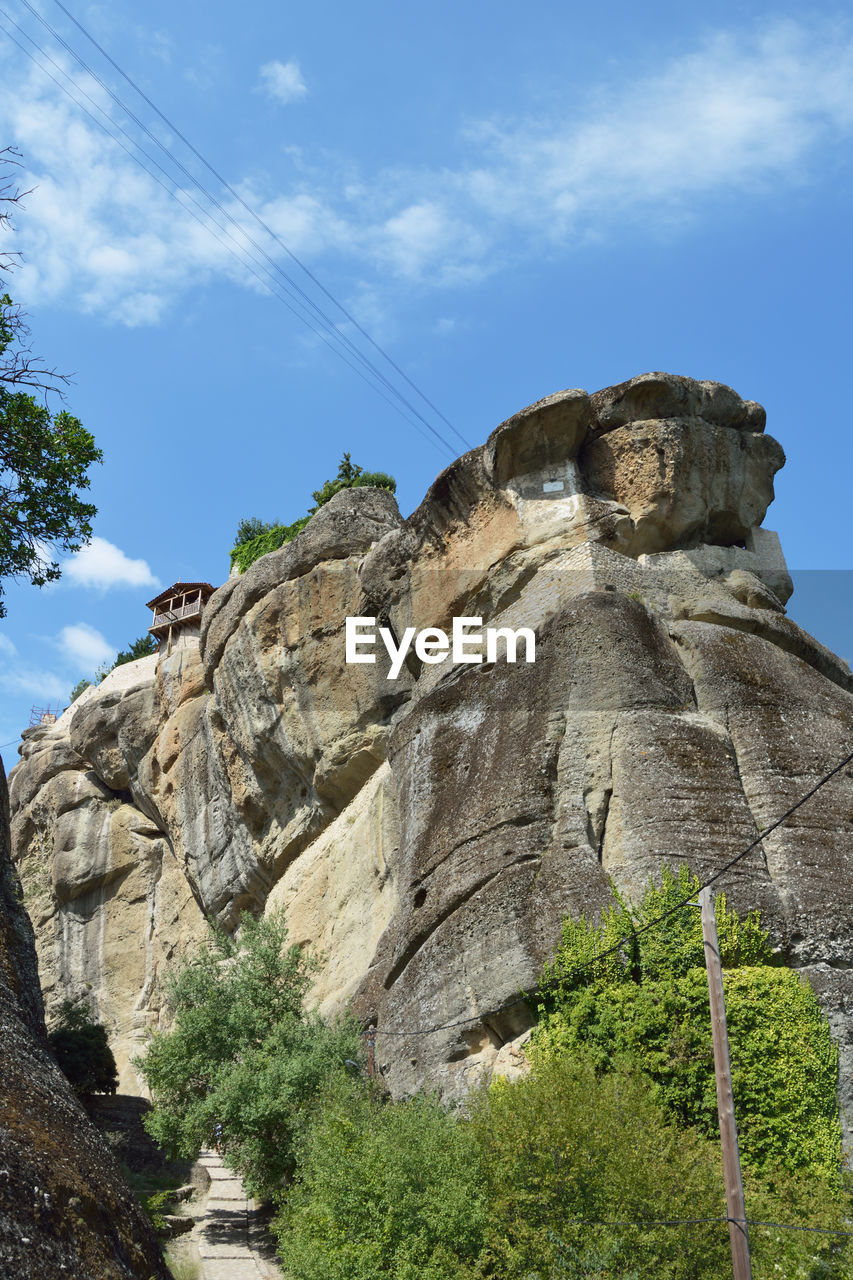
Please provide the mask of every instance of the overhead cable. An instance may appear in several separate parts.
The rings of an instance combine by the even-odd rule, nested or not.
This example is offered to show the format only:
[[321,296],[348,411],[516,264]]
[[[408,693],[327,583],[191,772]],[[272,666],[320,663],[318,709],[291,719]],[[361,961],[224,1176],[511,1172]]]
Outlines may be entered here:
[[[393,359],[292,250],[281,237],[190,141],[60,0],[56,0],[58,7],[118,73],[261,228],[287,255],[396,372],[455,434],[466,448],[471,447],[467,440]],[[28,0],[20,0],[27,9],[97,81],[121,108],[170,158],[176,165],[227,217],[231,218],[215,198],[191,173],[165,144],[161,142],[35,8]],[[455,456],[456,451],[444,437],[349,339],[318,305],[242,227],[242,233],[318,314],[331,325],[361,361],[365,362],[389,388]]]
[[[539,994],[544,990],[570,980],[607,957],[621,951],[642,934],[657,927],[681,909],[693,903],[695,894],[710,886],[746,856],[853,760],[852,751],[746,847],[701,884],[688,896],[660,915],[640,926],[608,948],[581,964],[540,985],[533,994]],[[473,1015],[464,1019],[430,1028],[405,1030],[383,1030],[377,1026],[375,1030],[377,1035],[406,1037],[425,1035],[481,1022],[525,1001],[527,996],[521,994],[488,1012]]]
[[[45,74],[113,141],[219,243],[242,263],[264,288],[279,300],[341,359],[427,441],[437,447],[407,410],[407,402],[403,399],[403,407],[389,396],[332,341],[338,341],[348,348],[368,371],[375,374],[386,387],[401,399],[392,384],[358,350],[333,322],[322,316],[322,328],[315,323],[316,319],[296,297],[282,293],[270,271],[252,258],[227,226],[223,226],[188,192],[181,190],[174,178],[137,140],[78,84],[51,55],[28,34],[1,5],[0,13],[74,88],[74,93],[35,58],[0,21],[0,27],[11,41]],[[178,166],[244,238],[265,256],[278,273],[289,279],[225,209],[179,162],[175,161]],[[79,100],[78,92],[166,178],[166,183]],[[78,58],[84,69],[110,94],[109,89],[89,67]],[[456,456],[452,446],[439,434],[438,438],[451,455]],[[412,409],[433,433],[437,435],[417,410]],[[156,144],[163,149],[158,139],[141,125]],[[232,243],[228,244],[214,229],[218,228]],[[311,300],[297,286],[297,290],[311,306]],[[188,199],[198,212],[187,206]],[[122,110],[128,110],[117,100]]]

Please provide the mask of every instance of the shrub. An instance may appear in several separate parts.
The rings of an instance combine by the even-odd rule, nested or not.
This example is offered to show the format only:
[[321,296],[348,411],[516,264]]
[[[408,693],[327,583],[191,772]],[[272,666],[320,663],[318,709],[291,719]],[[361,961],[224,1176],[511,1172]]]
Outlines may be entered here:
[[245,542],[234,547],[230,554],[232,568],[236,566],[241,574],[261,556],[278,549],[295,538],[308,523],[311,515],[306,515],[290,525],[269,525],[264,532]]
[[[710,1136],[717,1134],[717,1112],[708,992],[699,912],[689,908],[677,911],[660,926],[636,937],[624,950],[578,972],[579,966],[697,891],[698,883],[684,867],[678,877],[665,867],[661,887],[650,886],[636,910],[618,899],[595,928],[583,920],[565,922],[555,961],[543,971],[543,1020],[535,1036],[534,1054],[585,1049],[600,1071],[625,1058],[654,1081],[662,1104],[673,1118]],[[767,1179],[801,1171],[837,1188],[841,1153],[836,1093],[837,1053],[812,989],[791,969],[771,965],[772,951],[755,912],[740,921],[719,895],[716,906],[721,956],[726,971],[726,1003],[736,1110],[743,1163]]]
[[389,1105],[356,1081],[340,1081],[323,1101],[303,1148],[298,1181],[287,1195],[275,1221],[285,1275],[293,1280],[375,1280],[385,1276],[401,1280],[460,1280],[475,1274],[472,1268],[480,1252],[485,1214],[484,1181],[471,1126],[454,1118],[433,1098],[421,1096]]
[[257,517],[248,517],[241,520],[237,529],[234,541],[235,547],[251,541],[274,528],[278,522],[265,522]]
[[497,1082],[474,1106],[473,1123],[485,1172],[489,1208],[486,1246],[482,1262],[486,1274],[503,1277],[653,1277],[658,1280],[715,1280],[726,1273],[729,1245],[725,1222],[659,1227],[653,1221],[726,1216],[717,1145],[669,1123],[649,1084],[639,1074],[620,1069],[600,1077],[586,1054],[540,1056],[530,1076],[515,1083]]
[[65,1000],[62,1004],[57,1025],[48,1036],[49,1044],[59,1066],[77,1094],[84,1097],[97,1093],[115,1092],[118,1082],[118,1072],[113,1054],[109,1046],[106,1029],[93,1019],[85,1007],[70,1000]]
[[91,686],[91,681],[85,678],[81,678],[71,690],[69,698],[69,705],[75,701],[84,691],[87,688]]
[[174,1156],[194,1158],[202,1146],[211,1142],[215,1124],[222,1124],[226,1160],[244,1179],[249,1193],[270,1200],[294,1174],[297,1140],[318,1094],[334,1074],[345,1071],[344,1062],[360,1055],[360,1030],[350,1018],[331,1023],[304,1009],[304,1000],[315,965],[297,946],[286,946],[287,929],[282,917],[273,916],[257,921],[244,913],[236,938],[216,929],[196,957],[180,966],[167,982],[167,998],[175,1020],[171,1031],[155,1033],[137,1064],[152,1093],[153,1107],[144,1120],[147,1130]]
[[366,472],[360,466],[353,464],[349,453],[343,453],[335,480],[327,480],[320,489],[312,493],[315,504],[305,516],[288,525],[279,523],[268,524],[255,517],[242,519],[238,527],[235,545],[230,552],[231,568],[237,567],[241,574],[261,556],[278,549],[295,538],[307,524],[311,516],[336,493],[346,488],[373,486],[396,492],[396,480],[384,472]]

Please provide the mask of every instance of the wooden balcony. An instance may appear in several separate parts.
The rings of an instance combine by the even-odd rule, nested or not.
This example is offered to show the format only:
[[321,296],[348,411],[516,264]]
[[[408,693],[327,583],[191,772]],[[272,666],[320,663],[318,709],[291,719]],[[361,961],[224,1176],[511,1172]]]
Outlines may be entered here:
[[168,634],[169,627],[185,625],[190,620],[200,618],[203,610],[203,604],[199,599],[180,606],[155,614],[149,632],[158,637]]

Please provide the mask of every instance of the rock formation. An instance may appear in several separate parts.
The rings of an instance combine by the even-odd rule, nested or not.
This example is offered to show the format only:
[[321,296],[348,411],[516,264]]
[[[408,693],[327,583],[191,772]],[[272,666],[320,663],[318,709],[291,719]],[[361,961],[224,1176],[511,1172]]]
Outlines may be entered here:
[[[776,535],[760,527],[785,455],[764,429],[764,410],[720,384],[654,373],[596,393],[562,391],[518,413],[440,475],[414,514],[402,521],[391,494],[367,488],[339,492],[292,543],[264,557],[213,594],[202,622],[201,647],[121,667],[50,726],[28,731],[12,782],[16,858],[36,925],[46,999],[85,993],[114,1032],[125,1087],[134,1087],[132,1055],[160,1014],[163,965],[198,939],[208,915],[233,928],[242,909],[286,911],[292,936],[323,954],[316,998],[328,1010],[347,1002],[377,1025],[377,1059],[395,1093],[431,1080],[451,1095],[494,1066],[503,1046],[526,1031],[528,1016],[517,992],[531,988],[567,913],[599,911],[613,882],[635,895],[665,860],[706,874],[730,859],[850,750],[853,686],[849,668],[784,615],[791,585]],[[846,770],[720,882],[737,909],[759,906],[777,944],[815,985],[842,1044],[844,1097],[851,1102],[853,979],[851,974],[853,770]],[[408,627],[450,629],[452,617],[481,617],[484,626],[535,629],[536,662],[430,663],[411,653],[396,681],[381,646],[372,665],[345,663],[345,617],[375,617],[399,639]]]
[[9,856],[9,830],[6,780],[0,763],[0,1052],[0,1275],[18,1280],[42,1280],[62,1276],[100,1280],[165,1280],[170,1275],[143,1210],[123,1184],[112,1157],[48,1052],[32,928],[20,900],[20,886]]

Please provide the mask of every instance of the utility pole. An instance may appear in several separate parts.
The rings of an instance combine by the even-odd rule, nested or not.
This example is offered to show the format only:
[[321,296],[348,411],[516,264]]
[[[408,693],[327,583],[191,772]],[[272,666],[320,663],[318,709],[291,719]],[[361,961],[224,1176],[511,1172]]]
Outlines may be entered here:
[[751,1280],[752,1274],[731,1078],[731,1069],[718,938],[712,891],[707,887],[701,890],[699,897],[710,1000],[718,1112],[734,1280]]

